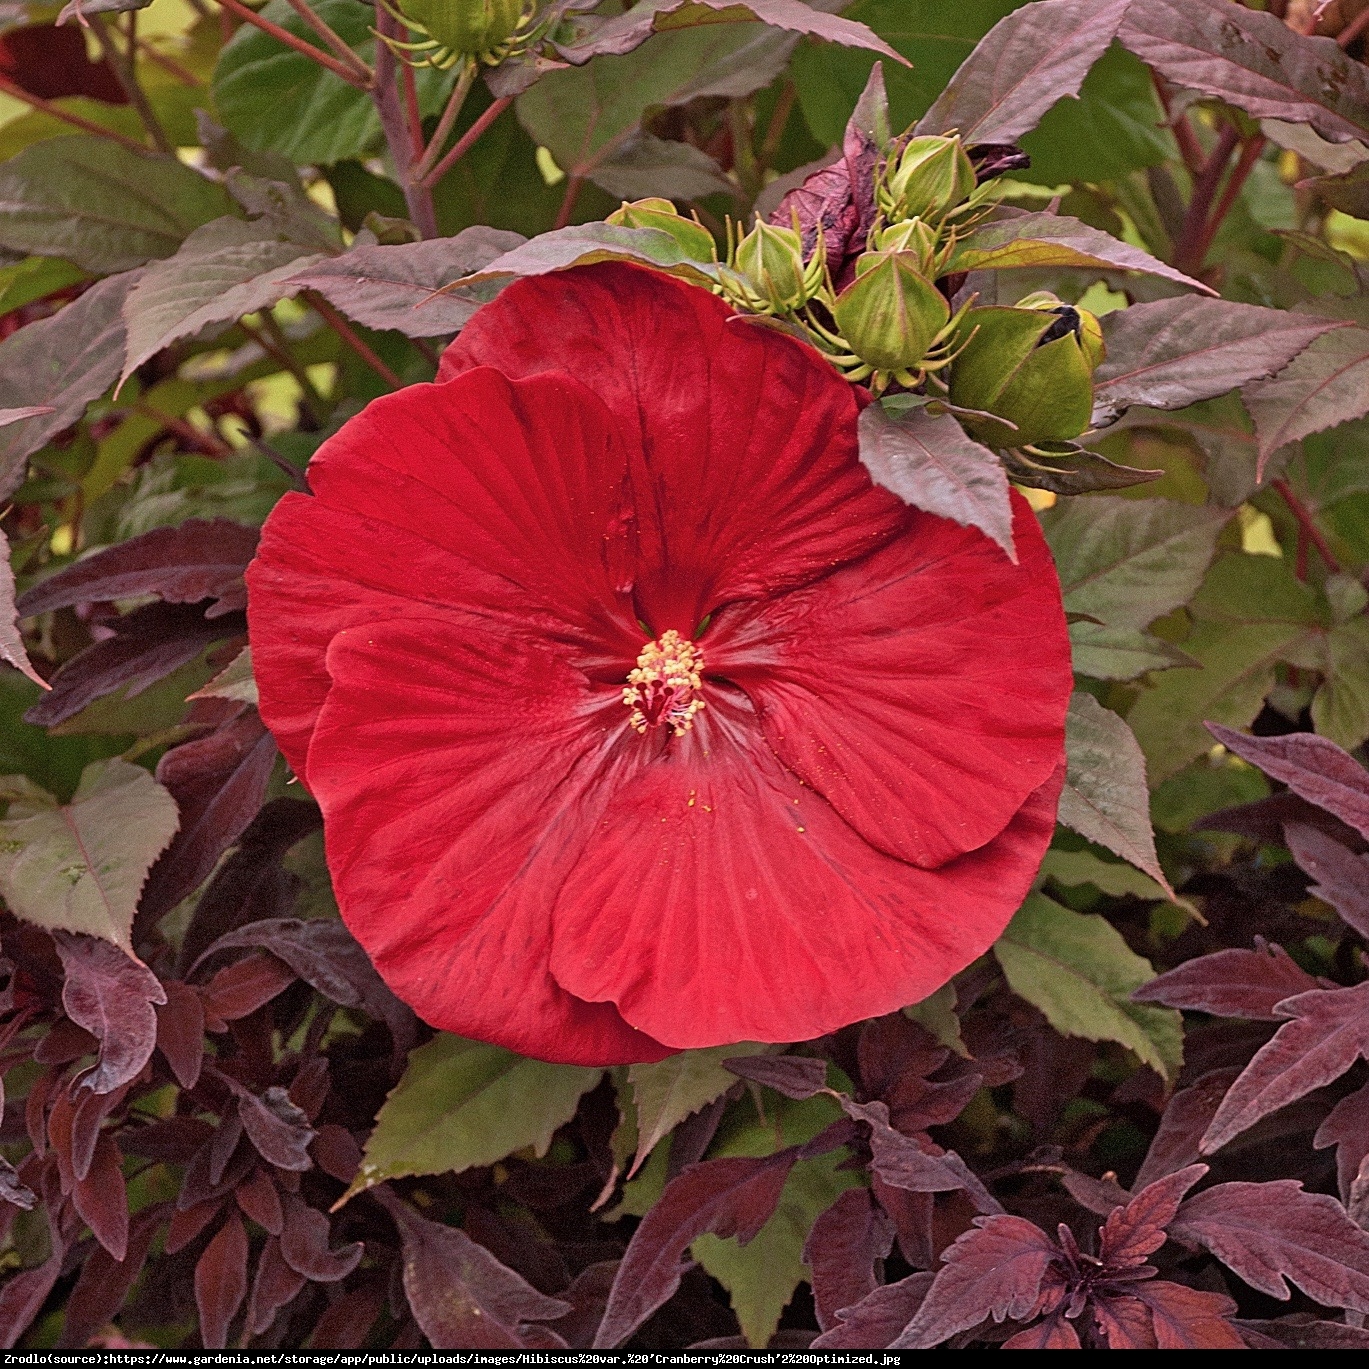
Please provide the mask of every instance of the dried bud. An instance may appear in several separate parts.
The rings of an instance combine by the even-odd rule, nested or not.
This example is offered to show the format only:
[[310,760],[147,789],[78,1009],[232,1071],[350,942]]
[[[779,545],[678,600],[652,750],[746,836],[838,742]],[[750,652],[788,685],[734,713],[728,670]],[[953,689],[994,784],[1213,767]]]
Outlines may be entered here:
[[1023,447],[1037,442],[1065,440],[1080,435],[1089,424],[1093,403],[1092,373],[1104,355],[1101,331],[1095,316],[1062,303],[1048,294],[1030,296],[1017,306],[971,309],[960,323],[959,336],[967,340],[951,366],[949,397],[953,403],[966,409],[984,411],[1005,420],[965,418],[966,425],[982,440],[1001,447]]
[[716,259],[715,244],[710,233],[698,221],[681,217],[670,200],[654,197],[631,202],[625,202],[608,216],[606,222],[613,225],[635,228],[650,228],[669,233],[691,261],[708,262]]
[[1031,164],[1030,156],[1014,143],[982,143],[967,148],[967,154],[973,166],[979,183],[1013,171],[1028,169]]
[[977,185],[974,168],[957,137],[928,136],[911,139],[886,169],[881,190],[881,206],[890,218],[916,217],[938,221],[970,195]]
[[868,253],[857,265],[858,278],[837,297],[832,312],[837,326],[853,353],[877,372],[906,373],[918,368],[950,318],[949,306],[940,291],[921,273],[919,256],[910,252]]

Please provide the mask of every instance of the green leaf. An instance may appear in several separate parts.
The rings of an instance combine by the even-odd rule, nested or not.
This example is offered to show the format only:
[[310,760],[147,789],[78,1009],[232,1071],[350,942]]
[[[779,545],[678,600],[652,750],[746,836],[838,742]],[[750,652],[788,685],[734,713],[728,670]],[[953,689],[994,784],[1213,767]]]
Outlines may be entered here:
[[1217,535],[1230,516],[1229,511],[1194,507],[1169,501],[1097,497],[1055,505],[1040,518],[1057,563],[1067,611],[1088,615],[1109,626],[1141,628],[1187,602],[1200,584],[1215,549]]
[[56,259],[38,256],[32,256],[0,269],[0,314],[6,314],[46,295],[82,280],[85,274],[69,263]]
[[117,758],[87,765],[70,805],[64,806],[20,776],[0,781],[0,790],[10,801],[7,817],[0,823],[0,894],[15,915],[50,930],[60,929],[104,938],[132,954],[130,933],[138,898],[151,866],[173,837],[179,824],[177,805],[171,794],[144,769]]
[[1168,1081],[1174,1079],[1182,1064],[1182,1019],[1176,1010],[1131,1003],[1129,994],[1154,977],[1154,969],[1147,960],[1133,952],[1115,929],[1100,916],[1076,914],[1038,892],[1030,895],[993,949],[1012,990],[1042,1011],[1056,1031],[1096,1041],[1114,1041],[1124,1046]]
[[15,604],[15,583],[10,561],[9,542],[0,530],[0,657],[44,689],[48,687],[30,663],[17,622]]
[[623,184],[620,156],[632,167],[637,130],[648,108],[681,105],[702,97],[742,97],[769,84],[784,67],[797,39],[792,35],[757,25],[724,23],[659,34],[626,56],[600,56],[586,66],[551,72],[517,99],[518,120],[540,145],[547,147],[567,175],[598,180],[610,190]]
[[1193,659],[1180,649],[1140,629],[1127,627],[1115,627],[1082,621],[1071,624],[1069,629],[1074,672],[1099,680],[1132,680],[1149,671],[1198,665]]
[[251,645],[242,648],[228,665],[189,698],[221,698],[256,706],[259,702],[258,688],[253,673],[251,658]]
[[196,229],[172,258],[148,266],[125,302],[124,313],[127,329],[127,356],[121,376],[121,383],[148,359],[177,340],[202,334],[208,336],[215,325],[227,327],[244,315],[266,309],[304,288],[290,277],[328,258],[281,239],[262,223],[224,217]]
[[1174,895],[1159,864],[1150,819],[1145,760],[1142,750],[1126,722],[1087,693],[1076,692],[1071,698],[1066,720],[1067,779],[1061,795],[1058,818],[1062,824],[1115,852],[1157,881],[1171,899]]
[[535,1061],[496,1046],[442,1033],[411,1053],[405,1073],[381,1107],[349,1196],[388,1179],[410,1175],[455,1172],[492,1164],[516,1151],[531,1147],[538,1156],[546,1154],[555,1131],[574,1116],[580,1097],[598,1084],[604,1070]]
[[638,1132],[635,1157],[629,1177],[637,1171],[661,1139],[683,1120],[726,1093],[737,1081],[737,1076],[723,1069],[722,1060],[761,1053],[768,1048],[757,1043],[742,1043],[680,1052],[656,1063],[631,1065],[628,1074],[634,1100]]
[[905,1017],[919,1024],[941,1045],[968,1059],[971,1055],[961,1036],[959,1017],[956,1012],[958,996],[954,982],[948,982],[927,998],[902,1010]]
[[1361,616],[1333,628],[1325,637],[1322,670],[1325,677],[1312,702],[1311,715],[1316,731],[1350,751],[1369,738],[1369,619]]
[[0,217],[0,245],[13,251],[65,259],[99,274],[124,271],[151,260],[172,256],[192,229],[229,212],[232,204],[222,188],[174,158],[138,154],[99,137],[82,135],[35,144],[0,167],[0,201],[6,210]]
[[1133,867],[1105,860],[1088,850],[1074,851],[1051,849],[1046,853],[1040,872],[1043,877],[1049,877],[1068,887],[1091,884],[1102,892],[1113,897],[1131,896],[1152,900],[1168,899],[1169,895],[1156,881]]
[[[382,142],[381,124],[370,95],[255,27],[243,24],[223,50],[214,74],[213,91],[216,110],[225,127],[251,150],[279,153],[294,163],[327,165],[347,159],[364,157]],[[373,62],[375,42],[370,32],[376,17],[371,7],[348,0],[312,0],[311,8],[368,63]],[[421,67],[415,74],[420,108],[425,115],[439,112],[455,75]],[[285,0],[273,0],[260,11],[263,17],[298,36],[314,43],[314,33]]]

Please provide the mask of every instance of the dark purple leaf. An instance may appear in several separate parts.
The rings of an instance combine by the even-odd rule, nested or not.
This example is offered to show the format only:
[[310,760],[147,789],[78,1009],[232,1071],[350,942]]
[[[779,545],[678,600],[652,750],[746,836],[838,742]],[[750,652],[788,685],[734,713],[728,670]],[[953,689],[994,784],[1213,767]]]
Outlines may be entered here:
[[573,1310],[569,1303],[540,1293],[461,1230],[422,1218],[382,1186],[370,1191],[392,1215],[403,1239],[403,1283],[411,1310],[435,1349],[525,1349],[521,1328],[527,1322],[553,1320]]
[[1183,296],[1116,310],[1101,321],[1108,354],[1095,373],[1094,426],[1112,421],[1132,404],[1172,410],[1223,394],[1245,383],[1278,372],[1321,334],[1344,325],[1339,321],[1223,300]]
[[804,1100],[826,1089],[826,1064],[824,1060],[808,1057],[759,1055],[726,1059],[723,1063],[727,1070],[743,1078],[770,1088],[791,1099]]
[[1034,1309],[1046,1272],[1062,1253],[1043,1230],[1023,1218],[1007,1215],[976,1217],[974,1228],[961,1235],[943,1254],[944,1262],[916,1316],[890,1346],[899,1349],[928,1349],[991,1316],[997,1322],[1024,1319]]
[[15,602],[15,585],[10,560],[9,543],[0,531],[0,658],[18,669],[32,681],[44,689],[50,686],[37,672],[30,661],[18,626]]
[[223,1118],[210,1143],[208,1181],[217,1188],[223,1187],[223,1176],[234,1157],[238,1152],[245,1129],[240,1115],[230,1114]]
[[94,642],[64,664],[53,677],[50,690],[24,714],[26,721],[37,726],[54,727],[74,717],[93,701],[121,688],[130,699],[197,657],[210,643],[241,630],[241,618],[212,623],[206,620],[197,606],[151,603],[113,620],[113,636]]
[[259,530],[222,519],[206,520],[191,519],[172,527],[158,528],[82,559],[29,589],[20,599],[19,611],[26,616],[85,602],[106,602],[153,594],[167,602],[187,605],[215,599],[206,616],[217,617],[247,606],[243,572],[255,553]]
[[1012,532],[1012,513],[1007,476],[997,455],[973,440],[950,414],[931,415],[923,407],[915,407],[896,417],[879,402],[869,405],[859,418],[860,458],[874,482],[914,507],[982,531],[1016,563]]
[[692,1166],[671,1182],[639,1225],[623,1257],[595,1343],[596,1348],[616,1348],[675,1293],[685,1268],[681,1262],[691,1242],[707,1232],[725,1238],[736,1236],[742,1246],[752,1239],[774,1212],[789,1173],[799,1156],[798,1148],[791,1147],[765,1158],[729,1158],[706,1161]]
[[222,1349],[226,1347],[230,1322],[241,1305],[247,1289],[248,1242],[242,1222],[236,1211],[231,1211],[224,1224],[198,1260],[194,1273],[194,1287],[202,1344],[207,1349]]
[[1233,1323],[1246,1338],[1251,1348],[1321,1350],[1369,1350],[1369,1330],[1362,1329],[1320,1319],[1308,1313],[1300,1313],[1270,1320],[1235,1319]]
[[815,1220],[803,1248],[803,1262],[809,1267],[819,1326],[824,1332],[836,1325],[838,1309],[853,1308],[877,1288],[880,1264],[891,1250],[894,1232],[891,1222],[873,1201],[868,1190],[862,1187],[847,1190]]
[[1075,1201],[1088,1210],[1100,1216],[1106,1217],[1127,1204],[1129,1195],[1115,1179],[1101,1179],[1092,1177],[1080,1172],[1067,1169],[1060,1176],[1061,1184]]
[[1214,737],[1231,751],[1286,785],[1296,794],[1332,814],[1369,840],[1369,772],[1342,748],[1325,737],[1304,733],[1255,738],[1213,722],[1205,724]]
[[156,1045],[162,1052],[179,1084],[186,1089],[193,1089],[199,1078],[204,1052],[204,1007],[198,990],[177,980],[166,980],[162,984],[166,1001],[156,1011]]
[[1284,791],[1262,799],[1224,809],[1196,820],[1191,826],[1194,831],[1224,831],[1246,836],[1260,844],[1278,845],[1284,843],[1284,827],[1291,821],[1314,827],[1354,850],[1361,851],[1369,844],[1344,822],[1290,791]]
[[1014,142],[985,142],[966,147],[966,152],[975,170],[977,182],[981,184],[986,181],[1011,172],[1030,169],[1032,159]]
[[202,990],[207,1030],[216,1032],[226,1030],[226,1022],[246,1016],[274,998],[297,979],[294,972],[276,957],[266,954],[250,955],[218,972]]
[[1196,958],[1151,980],[1131,994],[1133,1001],[1165,1004],[1170,1007],[1251,1020],[1281,1021],[1287,1014],[1275,1012],[1275,1006],[1287,998],[1320,988],[1316,980],[1296,964],[1280,946],[1257,939],[1254,950],[1230,949]]
[[140,917],[154,923],[201,884],[213,870],[220,856],[237,840],[260,810],[277,753],[275,743],[254,709],[247,709],[204,738],[187,742],[165,753],[157,766],[157,777],[176,798],[180,813],[180,828],[172,843],[151,869],[140,903]]
[[31,1210],[36,1202],[36,1195],[20,1180],[19,1173],[7,1159],[0,1157],[0,1200],[24,1210]]
[[1239,1073],[1238,1067],[1207,1072],[1190,1086],[1175,1093],[1166,1107],[1155,1135],[1133,1183],[1133,1191],[1139,1192],[1149,1184],[1189,1165],[1199,1157],[1199,1143],[1227,1091]]
[[1369,1151],[1369,1084],[1341,1099],[1322,1122],[1313,1138],[1313,1146],[1319,1150],[1336,1144],[1339,1189],[1344,1203],[1349,1201],[1353,1184]]
[[87,1177],[93,1162],[96,1147],[105,1118],[121,1104],[127,1092],[126,1084],[106,1094],[98,1094],[86,1089],[76,1088],[71,1094],[74,1104],[72,1120],[70,1152],[72,1171],[77,1180]]
[[1035,127],[1050,108],[1063,97],[1076,97],[1088,72],[1112,42],[1131,0],[1040,0],[1007,16],[979,43],[917,126],[918,134],[942,134],[957,130],[966,143],[1012,142]]
[[384,1308],[385,1295],[383,1286],[375,1283],[351,1289],[342,1295],[325,1310],[314,1327],[306,1344],[308,1348],[332,1350],[354,1350],[364,1346],[375,1323]]
[[1117,36],[1129,50],[1175,85],[1233,104],[1254,118],[1308,124],[1333,143],[1363,137],[1369,128],[1369,74],[1332,40],[1302,37],[1274,16],[1216,0],[1145,0],[1129,5]]
[[1290,998],[1282,1006],[1286,1015],[1292,1017],[1254,1057],[1227,1094],[1201,1142],[1204,1154],[1212,1153],[1264,1117],[1339,1077],[1360,1057],[1369,1052],[1369,980],[1353,988],[1309,991]]
[[316,1282],[336,1282],[346,1277],[359,1263],[364,1252],[363,1243],[355,1242],[334,1250],[330,1248],[331,1229],[327,1215],[303,1202],[297,1195],[287,1194],[284,1201],[284,1228],[280,1235],[280,1252],[286,1263],[297,1272]]
[[34,1059],[37,1063],[55,1065],[65,1064],[97,1051],[99,1041],[83,1028],[64,1017],[57,1020],[39,1041],[34,1050]]
[[75,1209],[91,1229],[97,1240],[117,1261],[125,1258],[128,1243],[129,1217],[125,1183],[122,1172],[120,1152],[109,1133],[102,1133],[98,1139],[88,1173],[74,1184],[71,1196]]
[[292,1102],[286,1090],[278,1086],[271,1086],[259,1097],[230,1076],[214,1069],[214,1077],[227,1086],[237,1099],[238,1114],[250,1140],[267,1162],[286,1171],[303,1172],[313,1167],[308,1147],[316,1134],[309,1125],[307,1115]]
[[213,1199],[193,1203],[187,1207],[174,1210],[170,1219],[164,1250],[169,1255],[175,1254],[190,1244],[220,1212],[223,1206],[221,1200]]
[[1171,1174],[1148,1185],[1125,1205],[1111,1212],[1100,1231],[1099,1259],[1111,1269],[1131,1269],[1139,1267],[1165,1243],[1165,1228],[1169,1225],[1185,1195],[1208,1171],[1208,1165],[1196,1164]]
[[1307,891],[1331,904],[1347,924],[1362,936],[1369,938],[1369,859],[1354,853],[1316,828],[1304,824],[1288,823],[1284,829],[1286,842],[1298,865],[1317,882]]
[[[8,1276],[0,1291],[0,1349],[12,1349],[40,1311],[61,1273],[65,1252],[57,1233],[53,1230],[52,1253],[42,1265]],[[54,1225],[49,1217],[50,1229]]]
[[121,1307],[144,1265],[152,1239],[164,1219],[164,1212],[157,1207],[136,1215],[130,1226],[126,1253],[122,1260],[117,1259],[102,1247],[97,1247],[87,1259],[67,1303],[66,1314],[59,1346],[63,1348],[83,1348],[95,1333],[108,1324]]
[[1231,1299],[1221,1294],[1201,1291],[1163,1280],[1133,1284],[1134,1296],[1146,1305],[1150,1311],[1156,1348],[1162,1350],[1228,1350],[1245,1348],[1242,1338],[1229,1319],[1237,1307]]
[[[1082,1348],[1072,1322],[1065,1318],[1063,1309],[1059,1309],[1037,1323],[1015,1334],[1002,1343],[1001,1349],[1044,1350],[1069,1350]],[[1109,1335],[1109,1348],[1143,1348],[1128,1344],[1118,1346],[1113,1335]],[[1098,1320],[1101,1327],[1104,1323],[1101,1315]]]
[[108,1093],[136,1077],[150,1057],[156,1044],[157,1018],[154,1006],[166,1003],[166,995],[158,978],[143,964],[104,939],[55,930],[53,937],[64,966],[63,1004],[70,1018],[100,1041],[100,1057],[95,1069],[82,1080],[83,1086],[97,1093]]
[[1281,1180],[1262,1183],[1222,1183],[1184,1202],[1169,1230],[1172,1238],[1206,1248],[1253,1288],[1283,1301],[1290,1296],[1287,1280],[1322,1305],[1369,1312],[1369,1235],[1352,1222],[1334,1197],[1304,1192],[1298,1180]]
[[314,1160],[323,1172],[345,1184],[351,1184],[361,1163],[362,1151],[349,1131],[335,1123],[325,1123],[319,1127],[311,1149]]
[[273,1235],[267,1241],[260,1256],[245,1316],[245,1330],[252,1335],[260,1335],[270,1327],[279,1309],[293,1300],[308,1281],[286,1263],[281,1253],[279,1240]]
[[267,1170],[258,1168],[235,1189],[235,1198],[241,1211],[273,1236],[280,1236],[284,1225],[284,1215],[279,1194]]
[[815,1350],[886,1348],[916,1316],[934,1280],[933,1274],[924,1272],[914,1274],[892,1284],[877,1287],[857,1305],[839,1310],[837,1324],[813,1341],[811,1347]]

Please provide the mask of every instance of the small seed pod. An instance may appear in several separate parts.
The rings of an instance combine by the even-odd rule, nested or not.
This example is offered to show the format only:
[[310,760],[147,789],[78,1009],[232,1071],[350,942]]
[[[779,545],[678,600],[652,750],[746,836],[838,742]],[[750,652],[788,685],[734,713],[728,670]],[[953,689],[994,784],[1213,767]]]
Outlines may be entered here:
[[868,253],[857,265],[857,279],[838,296],[831,312],[839,330],[852,352],[876,372],[905,374],[918,370],[951,316],[943,294],[921,273],[918,254],[910,252]]
[[632,202],[625,202],[608,216],[606,222],[613,225],[635,228],[650,228],[669,233],[677,242],[691,261],[710,262],[716,259],[715,243],[709,231],[695,220],[681,217],[670,200],[653,197]]
[[1093,372],[1103,356],[1102,332],[1095,317],[1046,295],[1030,296],[1016,307],[989,307],[969,310],[959,324],[959,337],[965,340],[950,369],[949,396],[953,404],[1003,419],[965,417],[964,422],[982,441],[1001,447],[1025,447],[1037,442],[1066,440],[1080,435],[1089,424],[1093,405]]

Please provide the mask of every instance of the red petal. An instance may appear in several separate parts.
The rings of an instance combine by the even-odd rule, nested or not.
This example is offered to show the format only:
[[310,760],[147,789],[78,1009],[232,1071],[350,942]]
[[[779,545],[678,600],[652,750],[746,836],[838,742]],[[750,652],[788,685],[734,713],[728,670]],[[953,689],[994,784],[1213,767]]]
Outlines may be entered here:
[[690,637],[704,616],[722,604],[802,584],[876,547],[903,525],[905,508],[895,497],[873,486],[857,459],[858,392],[812,349],[788,336],[733,317],[727,305],[700,288],[632,265],[604,264],[516,282],[480,311],[444,355],[440,379],[486,364],[514,376],[559,370],[580,380],[608,404],[628,441],[645,456],[632,472],[640,539],[637,606],[656,636],[671,627]]
[[557,900],[551,971],[562,987],[583,999],[614,1002],[627,1022],[676,1049],[747,1040],[798,1041],[921,1000],[990,946],[1022,901],[1053,832],[1063,761],[992,843],[934,871],[921,870],[876,851],[774,758],[745,699],[716,687],[692,731],[672,743],[662,760],[619,775],[601,819]]
[[587,389],[560,375],[513,382],[484,368],[445,386],[414,386],[376,401],[323,446],[309,468],[315,499],[287,495],[267,521],[257,558],[249,569],[249,620],[263,715],[293,767],[302,774],[312,725],[329,687],[323,657],[330,639],[345,625],[404,615],[416,604],[440,610],[451,605],[513,616],[519,630],[535,625],[567,641],[569,654],[589,670],[621,682],[643,642],[628,592],[629,519],[624,512],[626,458],[611,416]]
[[333,684],[310,745],[307,779],[324,812],[329,864],[342,915],[392,989],[435,1026],[549,1060],[601,1064],[656,1060],[669,1052],[625,1023],[611,1004],[583,1002],[561,989],[548,972],[554,902],[569,864],[579,856],[596,815],[594,776],[601,751],[625,731],[619,690],[590,684],[556,644],[527,633],[494,632],[479,618],[444,618],[378,623],[340,632],[327,653]]
[[783,762],[823,795],[872,845],[922,867],[935,867],[994,838],[1063,759],[1063,722],[1072,686],[1070,650],[1056,573],[1046,543],[1026,502],[1016,495],[1016,567],[982,534],[937,517],[914,515],[907,532],[867,558],[797,592],[722,615],[701,643],[708,668],[743,686],[761,715],[767,738]]

